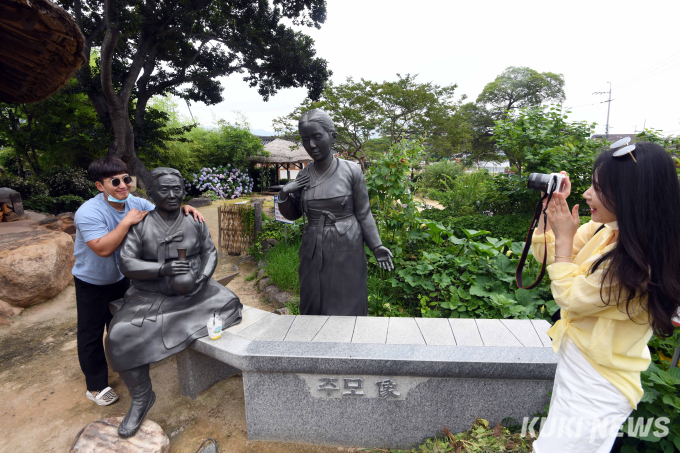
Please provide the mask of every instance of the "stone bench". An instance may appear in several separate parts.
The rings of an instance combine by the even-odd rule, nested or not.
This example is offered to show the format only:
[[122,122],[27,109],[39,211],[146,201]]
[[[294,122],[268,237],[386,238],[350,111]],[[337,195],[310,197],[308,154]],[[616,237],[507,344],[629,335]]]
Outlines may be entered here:
[[544,320],[452,319],[299,316],[283,316],[244,306],[242,323],[225,330],[220,340],[200,339],[178,356],[177,363],[182,394],[195,398],[215,383],[239,372],[243,375],[248,439],[377,448],[408,448],[435,434],[444,426],[455,433],[469,429],[476,417],[485,418],[493,425],[508,416],[519,421],[545,408],[552,389],[557,360],[546,332],[551,325]]

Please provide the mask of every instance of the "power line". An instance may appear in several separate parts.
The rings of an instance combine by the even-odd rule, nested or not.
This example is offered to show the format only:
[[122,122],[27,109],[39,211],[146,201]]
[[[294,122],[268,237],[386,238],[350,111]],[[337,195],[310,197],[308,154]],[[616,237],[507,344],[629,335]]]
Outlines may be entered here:
[[680,65],[680,62],[677,63],[669,67],[667,67],[659,71],[641,79],[634,81],[622,86],[621,88],[629,87],[630,86],[636,84],[640,82],[648,79],[661,73]]
[[641,76],[646,74],[646,73],[655,69],[659,66],[679,55],[680,55],[680,51],[676,53],[656,64],[636,75],[622,81],[621,84],[623,85]]

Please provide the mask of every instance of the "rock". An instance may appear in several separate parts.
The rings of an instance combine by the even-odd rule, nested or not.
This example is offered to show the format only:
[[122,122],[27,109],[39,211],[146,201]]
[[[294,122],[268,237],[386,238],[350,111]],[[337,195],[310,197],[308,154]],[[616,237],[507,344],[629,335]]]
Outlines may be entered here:
[[285,306],[285,304],[289,302],[292,296],[290,293],[286,292],[279,292],[281,293],[274,294],[271,299],[271,301],[272,305],[276,308],[280,308]]
[[74,213],[72,212],[65,212],[57,215],[57,218],[61,220],[62,219],[73,219],[74,217]]
[[55,217],[49,216],[51,217],[46,217],[39,222],[39,225],[45,225],[53,223],[58,221],[60,220],[56,217]]
[[258,281],[258,287],[260,291],[263,291],[270,283],[271,279],[268,277],[264,277]]
[[76,240],[76,234],[74,233],[75,234],[70,234],[71,237],[74,243]]
[[265,276],[265,270],[263,269],[259,269],[257,273],[257,277],[256,277],[258,280]]
[[49,223],[43,226],[46,228],[52,230],[62,230],[62,224],[60,221],[56,221],[58,222]]
[[288,307],[283,307],[276,309],[273,313],[280,315],[289,315],[290,313],[290,311]]
[[234,264],[233,266],[232,264],[232,269],[234,272],[238,272],[239,270],[238,265]]
[[211,205],[213,201],[208,198],[202,198],[198,197],[200,198],[193,198],[185,203],[196,208],[207,206]]
[[55,296],[65,288],[73,278],[71,272],[75,259],[73,255],[74,247],[73,241],[69,235],[61,232],[39,229],[27,231],[0,235],[0,299],[15,307],[25,307],[38,303]]
[[258,265],[257,265],[259,269],[265,268],[267,264],[266,261],[262,260],[260,260],[259,262],[258,260]]
[[69,224],[71,225],[65,225],[62,227],[62,231],[70,235],[76,233],[76,228],[74,224]]
[[20,314],[23,310],[23,308],[15,307],[4,301],[0,299],[0,316],[6,318],[10,318]]
[[266,252],[281,242],[277,240],[272,238],[267,238],[269,239],[262,240],[261,242],[262,252]]
[[3,215],[3,221],[6,222],[11,222],[19,220],[19,217],[15,212],[11,211],[10,212]]
[[148,419],[144,420],[135,436],[124,440],[118,436],[117,429],[123,417],[114,417],[97,421],[89,424],[77,435],[68,453],[99,453],[103,452],[112,453],[169,453],[170,449],[169,439],[158,424]]
[[0,325],[9,325],[12,323],[9,320],[1,316],[0,317]]
[[275,285],[268,285],[264,290],[264,297],[266,301],[273,302],[274,300],[274,296],[282,291]]

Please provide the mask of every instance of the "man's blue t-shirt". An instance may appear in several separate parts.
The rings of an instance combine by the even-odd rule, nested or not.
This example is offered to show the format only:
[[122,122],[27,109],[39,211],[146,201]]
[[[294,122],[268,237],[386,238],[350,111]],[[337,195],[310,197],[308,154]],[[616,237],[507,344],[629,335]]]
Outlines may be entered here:
[[130,196],[124,204],[124,211],[118,211],[107,202],[105,194],[101,193],[86,202],[76,211],[74,222],[76,227],[76,238],[74,248],[75,264],[71,273],[79,279],[95,285],[106,285],[115,283],[124,278],[118,267],[119,249],[110,257],[101,257],[89,248],[86,243],[104,236],[116,228],[131,209],[137,209],[141,211],[152,211],[155,207],[151,202],[138,197]]

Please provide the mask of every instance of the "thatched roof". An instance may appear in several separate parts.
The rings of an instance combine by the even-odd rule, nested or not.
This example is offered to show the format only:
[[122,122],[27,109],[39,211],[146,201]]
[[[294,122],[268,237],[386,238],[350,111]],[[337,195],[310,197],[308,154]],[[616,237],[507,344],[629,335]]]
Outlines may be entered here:
[[83,52],[85,40],[75,21],[65,10],[48,0],[0,0],[0,101],[30,103],[43,100],[57,91],[70,80],[77,69],[86,62]]
[[309,162],[312,160],[303,147],[298,145],[293,142],[276,138],[266,137],[262,137],[262,140],[264,147],[270,154],[269,156],[255,156],[247,157],[249,161],[261,163],[296,163]]

